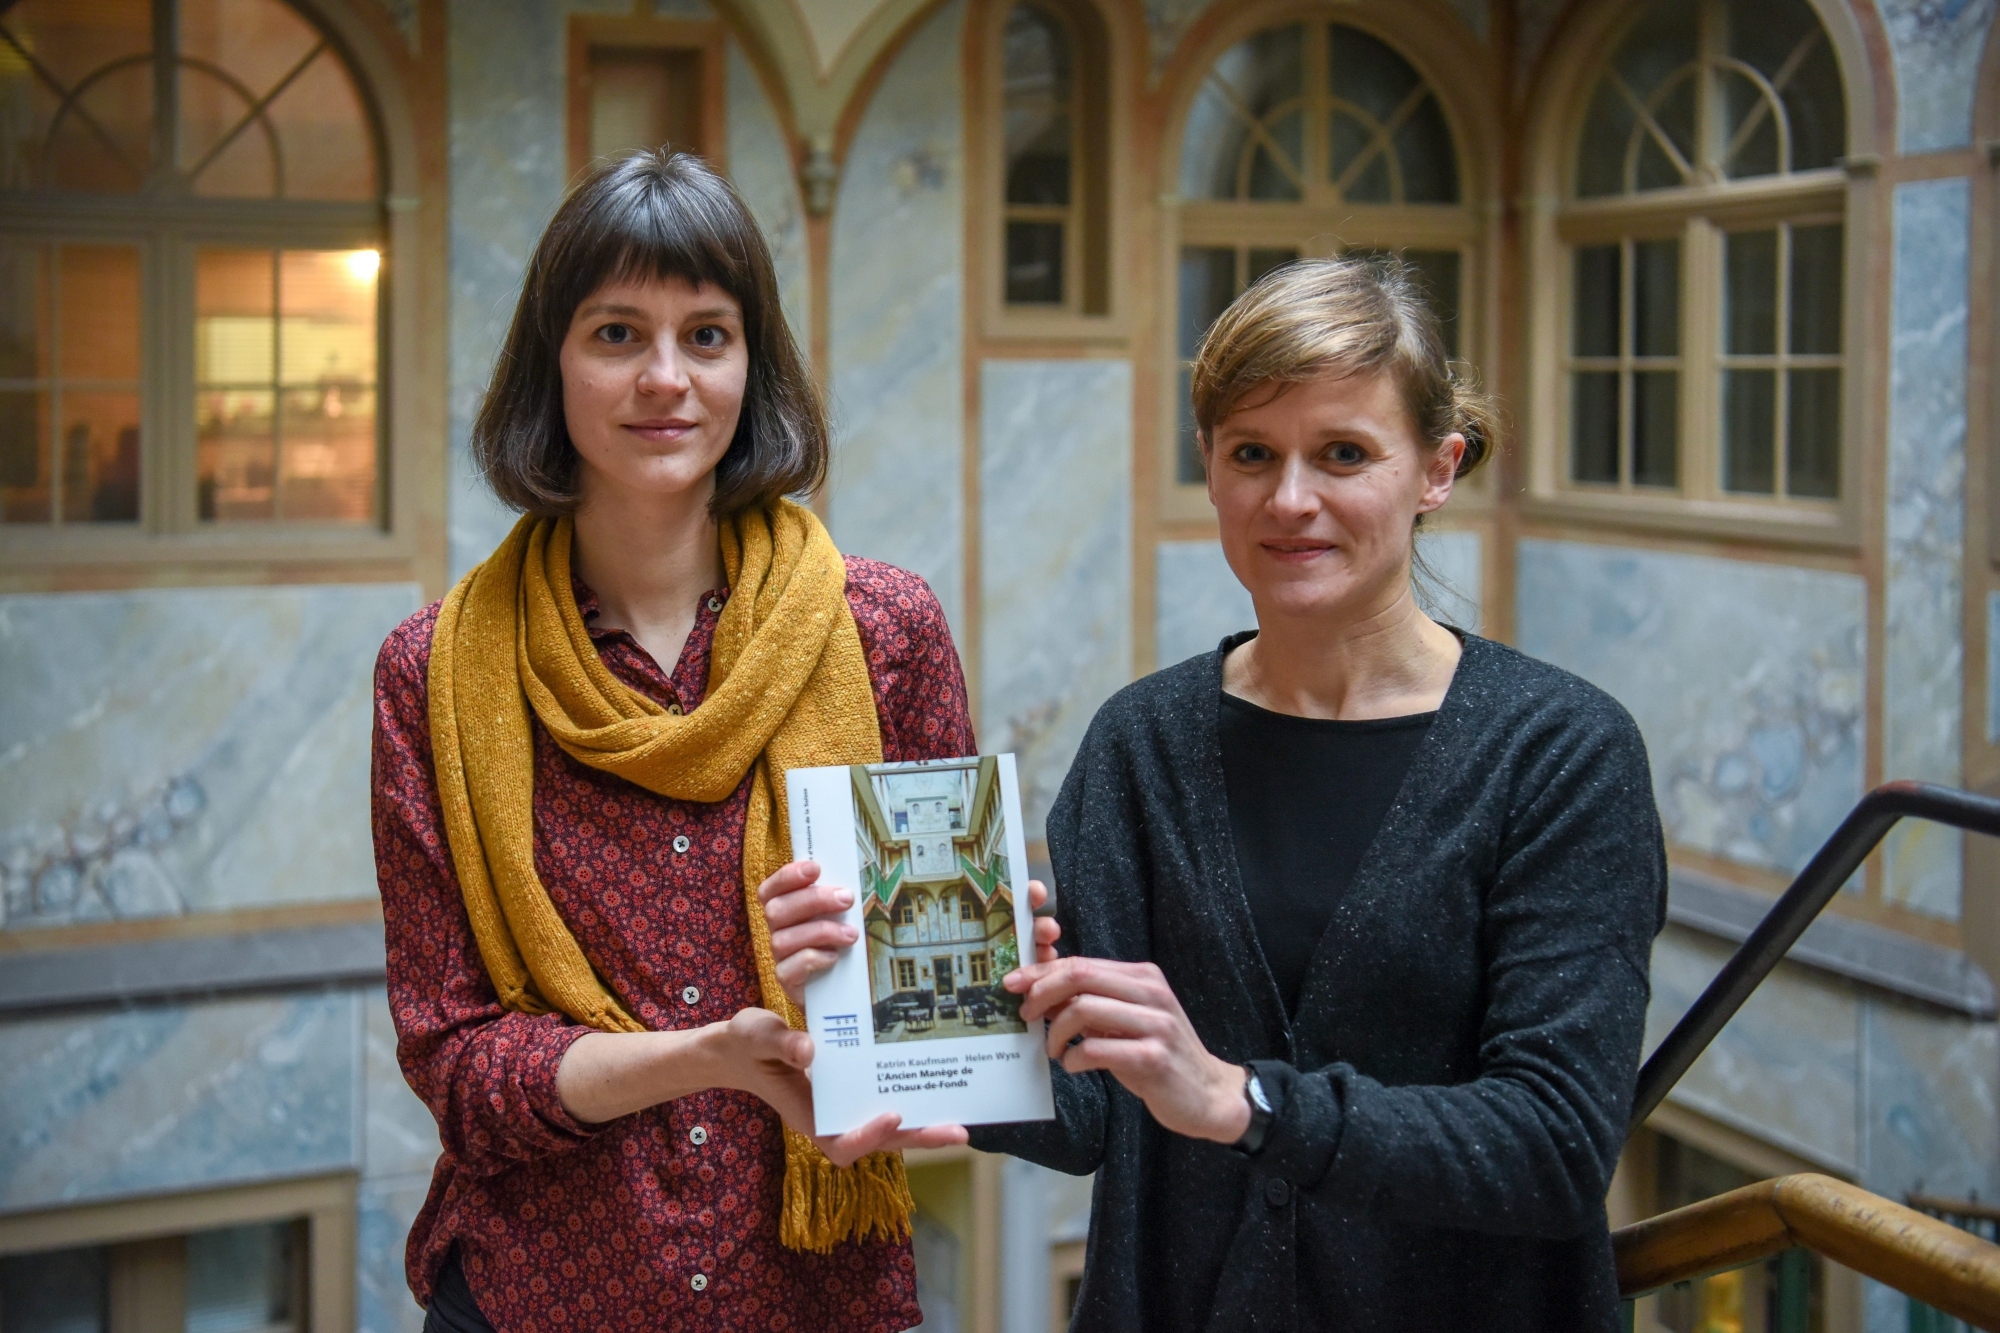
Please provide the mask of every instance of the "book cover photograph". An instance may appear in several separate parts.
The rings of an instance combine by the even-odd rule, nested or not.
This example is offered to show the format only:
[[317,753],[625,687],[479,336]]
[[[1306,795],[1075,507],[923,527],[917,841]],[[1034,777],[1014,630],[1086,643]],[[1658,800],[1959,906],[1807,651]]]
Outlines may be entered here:
[[905,1127],[1047,1119],[1053,1115],[1041,1022],[1023,1022],[1018,999],[998,984],[1019,962],[1027,918],[1025,852],[1013,755],[793,770],[786,774],[794,858],[818,862],[823,882],[851,888],[856,898],[846,918],[861,934],[856,944],[805,989],[807,1020],[816,1050],[812,1071],[815,1117],[820,1133],[843,1133],[886,1111],[901,1112]]

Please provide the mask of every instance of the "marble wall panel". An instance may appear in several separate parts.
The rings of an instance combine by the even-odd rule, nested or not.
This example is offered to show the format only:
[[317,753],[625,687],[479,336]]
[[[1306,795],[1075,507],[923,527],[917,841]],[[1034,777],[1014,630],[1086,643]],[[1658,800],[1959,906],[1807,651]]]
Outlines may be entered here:
[[422,1333],[426,1315],[409,1290],[405,1262],[405,1248],[409,1230],[426,1197],[428,1181],[403,1179],[386,1183],[364,1180],[358,1191],[358,1223],[356,1333]]
[[894,58],[860,121],[843,166],[832,225],[830,304],[831,385],[835,440],[829,503],[832,533],[844,552],[886,560],[928,580],[956,631],[963,628],[963,162],[959,78],[963,0],[953,0],[924,23]]
[[788,324],[803,353],[810,346],[811,292],[803,203],[785,134],[762,84],[739,43],[732,39],[727,46],[727,149],[729,176],[761,229],[772,254]]
[[410,1089],[397,1062],[395,1030],[383,986],[357,993],[364,1012],[363,1043],[364,1071],[363,1173],[372,1178],[415,1176],[426,1179],[441,1148],[436,1123],[429,1109]]
[[1131,363],[1106,360],[988,361],[982,366],[980,483],[981,611],[980,725],[982,749],[1017,752],[1028,839],[1043,837],[1043,819],[1098,704],[1131,679]]
[[1899,150],[1907,154],[1966,147],[1971,141],[1973,112],[1977,93],[1977,76],[1995,11],[1995,0],[1881,0],[1879,8],[1895,66]]
[[368,786],[373,662],[381,640],[419,604],[414,584],[15,595],[0,598],[0,871],[6,928],[374,896]]
[[1865,1146],[1861,1183],[1878,1193],[1897,1199],[1917,1190],[1946,1197],[1993,1199],[2000,1183],[2000,1024],[1975,1022],[1911,1005],[1885,995],[1871,994],[1862,1014]]
[[1155,665],[1162,668],[1214,649],[1223,636],[1256,626],[1255,609],[1248,593],[1229,568],[1219,542],[1211,540],[1161,541],[1155,548],[1156,574]]
[[1437,530],[1420,533],[1417,546],[1422,566],[1414,572],[1415,593],[1420,606],[1434,619],[1478,634],[1482,630],[1483,542],[1478,532]]
[[1646,739],[1662,814],[1671,843],[1752,866],[1788,872],[1800,869],[1863,793],[1866,586],[1857,576],[1763,563],[1546,540],[1523,540],[1517,549],[1517,638],[1523,651],[1575,672],[1611,693],[1633,713]]
[[[1963,650],[1961,571],[1964,556],[1970,186],[1963,178],[1908,183],[1896,186],[1885,587],[1884,776],[1958,785],[1962,778]],[[1885,890],[1890,900],[1947,920],[1958,917],[1961,888],[1962,835],[1938,825],[1913,822],[1898,827],[1886,845]]]
[[[1672,1101],[1851,1177],[1861,1164],[1858,1045],[1863,1002],[1856,988],[1783,964],[1762,985],[1670,1094]],[[1654,945],[1645,1049],[1650,1053],[1707,985],[1734,949],[1725,943],[1670,924]]]
[[17,1211],[102,1199],[355,1169],[360,1157],[359,1101],[362,1015],[354,992],[330,992],[29,1019],[0,1025],[0,1067],[10,1071],[0,1088],[0,1211]]

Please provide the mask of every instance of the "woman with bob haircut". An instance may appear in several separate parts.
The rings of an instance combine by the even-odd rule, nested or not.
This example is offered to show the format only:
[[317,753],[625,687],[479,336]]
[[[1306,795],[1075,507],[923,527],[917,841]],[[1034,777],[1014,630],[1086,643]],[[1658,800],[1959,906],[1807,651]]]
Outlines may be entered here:
[[436,1333],[565,1327],[712,1330],[901,1330],[919,1322],[901,1148],[964,1142],[962,1128],[903,1131],[893,1115],[837,1137],[814,1137],[798,991],[805,968],[855,933],[824,916],[852,900],[808,863],[788,864],[783,775],[789,768],[976,754],[960,667],[938,602],[920,578],[878,562],[842,557],[813,513],[790,500],[819,486],[828,461],[825,413],[783,319],[767,245],[734,190],[695,156],[659,149],[599,165],[569,193],[537,246],[471,442],[494,492],[524,516],[488,560],[388,637],[377,663],[372,809],[400,1066],[437,1119],[443,1149],[406,1249],[410,1286]]
[[1072,1330],[1131,1330],[1613,1330],[1619,1306],[1603,1202],[1624,1136],[1643,1033],[1651,940],[1664,921],[1665,857],[1643,741],[1620,705],[1572,675],[1425,616],[1412,594],[1414,532],[1489,451],[1492,409],[1450,369],[1437,324],[1401,263],[1344,259],[1303,262],[1265,276],[1206,333],[1192,375],[1193,408],[1224,555],[1254,601],[1257,628],[1120,691],[1096,715],[1046,823],[1066,955],[1008,975],[1028,1019],[1048,1017],[1058,1116],[1055,1122],[974,1129],[970,1142],[1075,1174],[1097,1172],[1085,1272]]

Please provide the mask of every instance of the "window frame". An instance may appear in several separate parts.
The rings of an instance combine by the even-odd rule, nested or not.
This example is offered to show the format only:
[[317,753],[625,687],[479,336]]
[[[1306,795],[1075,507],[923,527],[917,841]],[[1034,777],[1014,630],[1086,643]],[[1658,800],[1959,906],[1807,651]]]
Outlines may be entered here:
[[[1180,421],[1179,266],[1183,247],[1296,248],[1302,258],[1328,257],[1349,250],[1456,250],[1460,257],[1457,359],[1481,370],[1481,380],[1492,383],[1491,350],[1497,346],[1491,285],[1497,266],[1497,235],[1485,203],[1492,197],[1488,166],[1499,161],[1499,149],[1478,109],[1490,104],[1485,75],[1490,59],[1458,22],[1427,13],[1416,3],[1387,14],[1327,3],[1247,7],[1214,33],[1182,68],[1160,145],[1161,241],[1155,281],[1160,285],[1158,424],[1159,517],[1183,538],[1214,527],[1205,485],[1179,480]],[[1233,46],[1257,33],[1293,23],[1308,25],[1307,81],[1324,71],[1324,30],[1333,24],[1355,29],[1388,44],[1410,65],[1435,98],[1454,146],[1460,198],[1456,204],[1350,204],[1335,198],[1316,172],[1302,202],[1184,199],[1178,195],[1183,145],[1192,108],[1211,69]],[[1452,509],[1462,514],[1491,508],[1497,492],[1490,466],[1455,488]],[[1325,135],[1308,116],[1302,155],[1309,163]],[[1437,76],[1442,68],[1463,72],[1449,81]]]
[[[416,48],[381,7],[334,0],[284,0],[322,35],[354,81],[376,152],[377,196],[369,201],[153,200],[140,195],[14,194],[0,198],[0,230],[27,237],[57,232],[64,241],[142,243],[141,520],[133,524],[0,524],[0,593],[236,583],[417,580],[431,593],[442,591],[446,570],[445,496],[448,422],[444,333],[447,302],[445,97],[431,83],[443,77],[444,51]],[[161,248],[200,244],[284,248],[378,248],[384,256],[378,279],[377,513],[367,524],[290,521],[172,525],[173,506],[196,509],[191,340],[168,329],[193,329],[192,276],[176,299]],[[181,407],[185,405],[184,442],[170,436]]]
[[[1548,60],[1541,98],[1529,113],[1529,165],[1524,186],[1526,385],[1521,412],[1527,476],[1522,508],[1530,517],[1842,549],[1857,549],[1862,539],[1862,499],[1870,490],[1864,443],[1881,425],[1872,320],[1879,297],[1869,268],[1875,165],[1872,94],[1857,36],[1837,7],[1809,0],[1837,64],[1846,101],[1847,153],[1837,167],[1580,200],[1574,190],[1580,132],[1601,75],[1644,9],[1597,0]],[[1836,220],[1843,226],[1840,493],[1833,501],[1727,492],[1722,490],[1723,232]],[[1681,239],[1678,488],[1617,487],[1570,481],[1573,258],[1577,246],[1667,236]]]
[[97,1245],[120,1245],[181,1237],[195,1232],[236,1225],[277,1222],[303,1222],[306,1236],[304,1326],[310,1333],[354,1327],[357,1252],[358,1178],[352,1171],[288,1180],[42,1209],[0,1217],[0,1254],[13,1255]]
[[[988,207],[967,206],[968,245],[983,336],[996,341],[1117,343],[1128,336],[1124,274],[1117,257],[1125,252],[1127,172],[1114,145],[1125,143],[1129,93],[1126,61],[1114,57],[1114,26],[1095,0],[984,0],[965,27],[968,123],[965,130],[969,198],[987,201]],[[1006,158],[1004,135],[1004,37],[1007,18],[1017,3],[1028,3],[1057,19],[1072,41],[1076,127],[1069,212],[1076,223],[1065,231],[1065,300],[1061,306],[1007,302],[1004,276],[1006,223],[1013,208],[1005,199]],[[1102,291],[1094,302],[1085,299],[1092,287]]]

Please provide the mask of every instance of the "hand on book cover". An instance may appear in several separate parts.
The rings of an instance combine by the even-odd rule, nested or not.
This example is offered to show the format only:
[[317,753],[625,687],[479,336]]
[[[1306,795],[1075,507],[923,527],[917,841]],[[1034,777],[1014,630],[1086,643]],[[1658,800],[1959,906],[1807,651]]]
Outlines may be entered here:
[[[820,867],[812,861],[795,861],[774,872],[758,889],[771,932],[772,948],[780,983],[794,1003],[802,1005],[805,983],[832,966],[841,950],[855,943],[859,932],[841,918],[854,899],[852,890],[820,882]],[[1037,916],[1033,922],[1036,962],[1054,962],[1061,928],[1054,918]],[[1036,879],[1027,882],[1031,910],[1040,910],[1048,897],[1046,886]]]
[[1226,1143],[1239,1141],[1250,1121],[1243,1069],[1208,1052],[1160,969],[1154,964],[1079,957],[1043,958],[1002,978],[1003,987],[1023,997],[1021,1013],[1029,1021],[1047,1018],[1047,1053],[1071,1074],[1104,1069],[1144,1102],[1154,1119],[1174,1133]]

